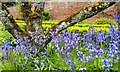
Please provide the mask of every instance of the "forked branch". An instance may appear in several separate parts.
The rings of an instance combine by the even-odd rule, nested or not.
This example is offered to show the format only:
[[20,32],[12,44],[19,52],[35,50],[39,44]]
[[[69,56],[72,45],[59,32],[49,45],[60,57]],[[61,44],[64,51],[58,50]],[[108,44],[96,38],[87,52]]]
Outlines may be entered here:
[[27,33],[22,30],[16,23],[12,15],[10,15],[9,11],[8,11],[6,6],[5,6],[3,3],[2,8],[0,11],[0,21],[4,24],[5,28],[9,31],[8,32],[12,34],[14,38],[18,38],[26,42],[26,43],[30,43],[26,40],[25,41],[25,37],[29,39],[28,40],[32,42],[34,48],[38,48],[39,50],[43,49],[43,47],[39,45],[39,44],[34,41],[35,39],[34,38],[30,36],[31,35]]

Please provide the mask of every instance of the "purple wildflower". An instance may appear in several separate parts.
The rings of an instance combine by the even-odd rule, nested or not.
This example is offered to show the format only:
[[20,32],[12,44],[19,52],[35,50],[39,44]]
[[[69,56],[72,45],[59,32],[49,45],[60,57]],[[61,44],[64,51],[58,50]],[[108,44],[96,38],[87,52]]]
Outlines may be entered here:
[[119,20],[119,14],[117,13],[114,14],[114,18],[116,22],[117,24]]
[[83,56],[83,52],[79,51],[77,51],[77,55],[78,57]]
[[111,66],[108,59],[102,59],[103,65],[102,67],[110,67]]
[[27,52],[24,56],[24,59],[27,60],[28,60],[28,56]]

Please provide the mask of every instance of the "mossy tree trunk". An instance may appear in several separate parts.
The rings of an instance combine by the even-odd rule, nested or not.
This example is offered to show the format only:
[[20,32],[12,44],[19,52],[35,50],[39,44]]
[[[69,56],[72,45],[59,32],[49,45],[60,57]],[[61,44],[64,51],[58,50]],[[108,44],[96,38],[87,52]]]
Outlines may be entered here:
[[[5,6],[5,5],[0,6],[1,7],[3,8],[1,9],[0,10],[0,20],[4,25],[9,32],[16,38],[18,37],[19,38],[27,42],[24,38],[25,37],[26,37],[35,45],[32,45],[40,51],[42,51],[42,50],[52,39],[52,35],[56,36],[58,33],[67,28],[74,25],[75,24],[86,19],[91,17],[104,10],[105,9],[106,9],[116,3],[114,2],[98,2],[85,7],[77,12],[77,13],[74,14],[64,20],[59,22],[58,24],[54,26],[44,35],[43,34],[42,20],[42,16],[44,9],[44,3],[46,2],[37,2],[35,8],[35,10],[33,11],[31,11],[31,6],[30,4],[32,3],[24,2],[20,3],[22,4],[21,6],[21,10],[23,14],[24,19],[28,27],[27,26],[27,31],[20,30],[22,29],[18,26],[13,18],[13,17],[9,12]],[[36,34],[40,37],[41,43],[38,43],[36,40],[35,42],[35,37],[28,32],[32,32]]]

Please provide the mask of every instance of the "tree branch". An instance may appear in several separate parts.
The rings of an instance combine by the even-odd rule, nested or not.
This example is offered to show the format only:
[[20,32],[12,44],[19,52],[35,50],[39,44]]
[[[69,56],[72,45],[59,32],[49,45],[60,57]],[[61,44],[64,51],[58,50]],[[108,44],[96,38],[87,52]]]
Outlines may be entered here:
[[74,25],[79,22],[91,17],[104,10],[105,9],[106,9],[116,3],[114,2],[99,2],[92,4],[85,7],[81,9],[81,10],[74,14],[64,20],[60,22],[56,25],[52,27],[46,35],[46,39],[47,38],[44,42],[46,42],[43,44],[47,45],[52,39],[52,35],[55,35],[55,37],[58,33],[67,28]]

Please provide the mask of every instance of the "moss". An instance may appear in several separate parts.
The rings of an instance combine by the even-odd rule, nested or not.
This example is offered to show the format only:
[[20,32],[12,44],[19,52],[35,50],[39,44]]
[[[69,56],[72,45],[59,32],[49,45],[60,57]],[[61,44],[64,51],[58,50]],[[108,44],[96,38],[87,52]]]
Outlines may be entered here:
[[50,14],[48,10],[44,10],[43,16],[43,20],[49,20],[50,18]]
[[40,14],[36,12],[33,12],[28,15],[28,19],[34,19],[40,17]]

